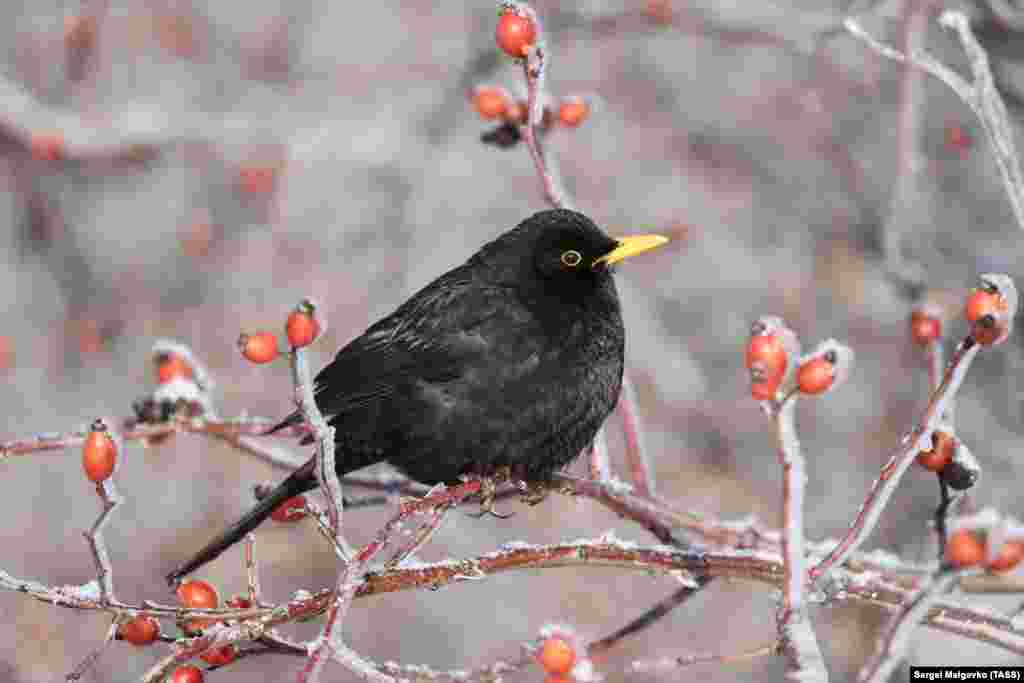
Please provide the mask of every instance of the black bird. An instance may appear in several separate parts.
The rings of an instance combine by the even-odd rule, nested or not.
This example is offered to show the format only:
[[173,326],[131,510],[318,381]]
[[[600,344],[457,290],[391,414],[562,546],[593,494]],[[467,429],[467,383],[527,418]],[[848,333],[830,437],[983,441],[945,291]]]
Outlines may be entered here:
[[[624,329],[611,266],[622,259],[666,243],[666,237],[646,235],[612,239],[581,213],[562,209],[539,212],[478,250],[468,261],[436,279],[341,350],[315,378],[315,402],[335,431],[339,476],[384,460],[413,479],[428,484],[457,481],[464,473],[488,474],[508,466],[518,480],[542,481],[577,457],[591,442],[618,399],[623,374]],[[167,578],[171,584],[215,558],[257,526],[286,499],[317,487],[314,456],[285,480],[247,514]],[[301,422],[301,414],[295,412],[270,431]]]

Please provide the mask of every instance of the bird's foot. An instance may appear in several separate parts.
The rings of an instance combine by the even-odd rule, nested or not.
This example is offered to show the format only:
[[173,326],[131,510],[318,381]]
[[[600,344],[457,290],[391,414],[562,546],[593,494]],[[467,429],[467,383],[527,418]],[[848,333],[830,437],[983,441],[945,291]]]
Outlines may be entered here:
[[552,488],[553,483],[547,480],[533,481],[521,481],[517,482],[517,486],[521,492],[520,499],[522,502],[530,506],[534,506],[545,500]]
[[511,476],[511,468],[504,466],[497,469],[492,475],[480,477],[480,507],[478,513],[466,513],[475,518],[479,518],[488,515],[501,519],[511,518],[515,513],[500,513],[495,508],[495,500],[499,484],[509,480]]

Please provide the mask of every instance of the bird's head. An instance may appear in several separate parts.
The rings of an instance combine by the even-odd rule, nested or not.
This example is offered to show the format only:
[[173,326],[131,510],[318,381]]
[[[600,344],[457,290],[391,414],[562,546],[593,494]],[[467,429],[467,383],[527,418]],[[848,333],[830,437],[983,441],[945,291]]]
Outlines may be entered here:
[[627,257],[664,245],[669,240],[659,235],[639,235],[616,238],[610,237],[585,215],[571,210],[556,209],[536,213],[482,249],[477,256],[490,264],[492,274],[500,279],[559,292],[565,295],[580,294],[609,283],[612,267]]

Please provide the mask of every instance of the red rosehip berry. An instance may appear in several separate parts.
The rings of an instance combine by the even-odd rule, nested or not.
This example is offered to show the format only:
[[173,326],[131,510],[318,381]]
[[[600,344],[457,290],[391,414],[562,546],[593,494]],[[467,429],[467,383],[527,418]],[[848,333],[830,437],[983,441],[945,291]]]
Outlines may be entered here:
[[312,343],[320,335],[320,325],[314,314],[312,307],[307,305],[300,305],[300,307],[289,315],[286,324],[286,334],[290,344],[294,348],[302,348]]
[[271,514],[271,518],[275,521],[283,523],[294,522],[303,519],[306,515],[306,508],[305,510],[306,498],[302,495],[298,495],[286,500],[277,507]]
[[1024,557],[1024,542],[1015,540],[1011,540],[1003,543],[997,556],[992,560],[987,563],[986,567],[991,571],[999,573],[1008,571],[1016,567]]
[[269,194],[274,191],[276,184],[276,171],[272,166],[250,165],[245,165],[239,169],[238,181],[241,188],[244,192],[254,195]]
[[830,389],[835,377],[835,363],[826,354],[806,361],[798,367],[796,381],[799,389],[803,394],[814,395],[820,394]]
[[773,398],[784,376],[788,361],[785,347],[782,341],[776,334],[754,334],[748,342],[745,357],[745,364],[750,372],[751,382],[751,395],[757,400],[769,400]]
[[208,582],[201,580],[189,580],[180,584],[176,589],[177,596],[182,605],[189,608],[212,609],[217,607],[219,603],[219,597],[215,588]]
[[941,321],[936,317],[920,310],[914,310],[911,315],[910,325],[911,329],[911,335],[915,343],[925,346],[941,337]]
[[144,646],[153,643],[159,635],[160,630],[158,622],[151,617],[147,616],[139,615],[119,627],[118,634],[120,638],[136,646]]
[[576,662],[576,653],[572,644],[562,637],[552,636],[544,640],[537,655],[540,666],[549,674],[564,676],[571,671]]
[[536,40],[536,27],[531,19],[517,14],[510,10],[503,13],[499,19],[496,30],[496,40],[499,47],[514,58],[523,58]]
[[947,540],[945,552],[945,559],[956,568],[965,568],[977,565],[985,559],[985,545],[981,538],[971,529],[958,529],[951,534]]
[[89,480],[98,483],[104,481],[110,477],[115,467],[117,451],[116,445],[102,420],[97,420],[92,424],[91,429],[84,442],[82,455],[84,472]]
[[231,663],[237,656],[237,650],[234,645],[228,645],[209,650],[200,655],[200,658],[212,666],[224,666]]
[[180,356],[176,354],[170,353],[168,354],[162,354],[157,357],[157,380],[159,384],[164,384],[178,378],[185,379],[192,379],[193,373],[191,366]]
[[565,100],[560,105],[558,113],[558,118],[561,124],[570,127],[577,127],[586,119],[589,114],[589,107],[587,103],[580,99]]
[[252,601],[246,597],[240,595],[236,595],[225,602],[225,606],[235,609],[246,609],[252,607]]
[[971,147],[973,143],[972,136],[961,126],[957,124],[950,124],[945,129],[945,145],[948,150],[965,155]]
[[261,364],[273,361],[278,355],[278,348],[276,336],[269,332],[258,332],[251,334],[242,334],[239,338],[237,344],[243,356],[251,362]]
[[984,345],[990,345],[1000,340],[1006,332],[1006,314],[1008,306],[1004,298],[995,291],[985,288],[980,288],[973,291],[969,297],[965,306],[965,317],[971,326],[971,334],[977,343]]
[[956,439],[948,432],[936,430],[932,435],[932,449],[928,451],[920,451],[916,457],[917,462],[926,469],[937,473],[941,472],[953,459],[956,445]]
[[204,679],[204,675],[200,669],[191,665],[185,665],[177,668],[172,674],[169,683],[203,683]]
[[508,102],[505,95],[501,90],[491,87],[483,87],[476,90],[473,100],[474,106],[481,118],[488,120],[496,119],[502,116],[506,113],[508,106]]

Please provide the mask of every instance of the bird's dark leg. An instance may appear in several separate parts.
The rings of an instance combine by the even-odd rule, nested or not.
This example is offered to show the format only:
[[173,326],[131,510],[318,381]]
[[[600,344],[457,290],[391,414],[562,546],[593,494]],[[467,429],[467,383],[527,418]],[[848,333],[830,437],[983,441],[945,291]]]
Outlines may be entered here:
[[509,481],[511,477],[511,468],[507,466],[498,467],[491,475],[481,475],[479,479],[481,484],[480,493],[480,507],[478,513],[466,513],[475,518],[480,518],[487,514],[500,519],[511,518],[515,513],[498,513],[495,508],[495,500],[499,484]]
[[520,498],[522,502],[533,507],[545,500],[554,486],[552,480],[546,480],[524,481],[520,480],[516,483],[521,493]]

